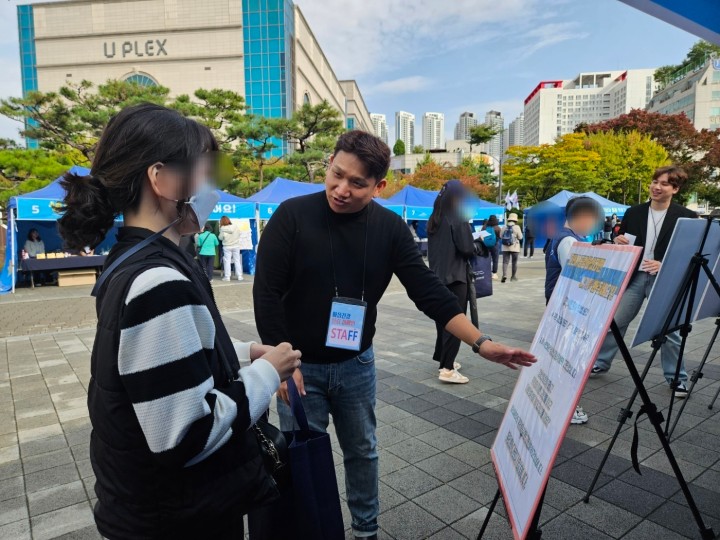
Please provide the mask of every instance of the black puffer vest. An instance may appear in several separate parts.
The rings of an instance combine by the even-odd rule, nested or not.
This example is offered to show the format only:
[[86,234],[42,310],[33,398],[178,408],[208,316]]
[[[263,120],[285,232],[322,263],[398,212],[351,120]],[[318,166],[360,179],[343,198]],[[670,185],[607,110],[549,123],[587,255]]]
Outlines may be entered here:
[[[97,299],[98,326],[92,354],[88,404],[92,427],[90,457],[96,477],[95,491],[98,499],[95,509],[95,518],[100,534],[109,539],[213,538],[210,532],[229,515],[240,517],[252,508],[275,497],[277,492],[274,482],[264,469],[259,447],[253,431],[235,432],[226,444],[203,461],[186,468],[167,468],[154,459],[120,379],[117,364],[122,308],[130,285],[136,276],[153,266],[170,266],[180,271],[212,296],[210,284],[195,262],[170,241],[161,237],[121,264],[99,292]],[[215,388],[222,388],[228,384],[228,367],[237,373],[239,363],[229,336],[222,323],[216,324],[216,338],[210,366],[215,380]],[[125,228],[118,236],[119,242],[113,249],[106,266],[137,242],[150,235],[150,231]],[[206,304],[216,322],[221,320],[215,302],[211,299]],[[247,405],[238,407],[238,413],[248,415]]]

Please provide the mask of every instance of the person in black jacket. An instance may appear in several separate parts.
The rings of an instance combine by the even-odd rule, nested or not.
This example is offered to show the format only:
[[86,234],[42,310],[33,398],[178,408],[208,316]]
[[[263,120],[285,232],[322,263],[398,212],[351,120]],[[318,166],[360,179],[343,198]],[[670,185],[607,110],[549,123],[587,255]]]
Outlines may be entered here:
[[[687,173],[681,168],[673,165],[656,169],[650,187],[650,201],[630,208],[625,213],[620,228],[620,233],[613,241],[618,244],[642,246],[644,250],[641,260],[633,275],[631,280],[621,299],[614,318],[624,336],[629,325],[639,312],[645,299],[649,296],[657,274],[661,266],[676,223],[679,218],[697,218],[696,213],[671,201],[687,180]],[[679,354],[680,338],[678,331],[669,334],[661,349],[661,360],[665,378],[669,385],[673,383]],[[592,371],[595,376],[607,373],[619,348],[612,334],[608,332]],[[686,383],[688,374],[682,364],[675,392],[676,398],[685,398],[687,394]]]
[[[94,517],[100,534],[109,540],[228,539],[243,538],[243,515],[255,506],[271,501],[278,493],[274,482],[265,468],[253,425],[267,409],[277,388],[299,365],[300,354],[286,343],[274,348],[251,343],[234,344],[222,323],[207,276],[180,245],[180,237],[200,232],[218,198],[208,182],[212,172],[210,155],[218,146],[209,129],[169,109],[157,105],[143,104],[126,108],[110,120],[98,144],[89,175],[66,174],[62,184],[66,191],[64,214],[59,221],[60,232],[68,248],[96,247],[121,213],[125,222],[109,255],[97,295],[98,325],[92,353],[88,401],[91,424],[90,459],[96,477]],[[241,370],[238,356],[254,362]]]
[[[468,261],[474,255],[479,253],[481,248],[474,240],[469,222],[463,218],[463,205],[468,197],[468,193],[459,180],[450,180],[441,189],[434,203],[433,211],[428,221],[428,259],[430,268],[447,288],[455,295],[461,312],[466,313],[469,299]],[[468,383],[469,379],[458,372],[461,366],[455,361],[460,348],[460,340],[436,322],[437,336],[433,359],[440,364],[439,381],[460,384]]]
[[[268,344],[290,341],[303,352],[303,367],[292,376],[300,391],[311,430],[326,432],[330,415],[343,453],[347,498],[355,537],[377,539],[379,506],[378,490],[379,478],[375,409],[376,373],[373,347],[378,305],[393,275],[397,275],[417,307],[473,348],[475,353],[511,368],[533,364],[535,358],[527,352],[494,343],[469,321],[458,306],[456,299],[425,264],[406,223],[397,215],[372,200],[386,185],[385,179],[390,163],[390,149],[382,140],[366,132],[352,129],[339,137],[325,177],[325,190],[320,193],[290,199],[279,206],[266,226],[258,247],[257,268],[253,289],[255,317],[259,335]],[[278,409],[282,430],[293,430],[294,422],[287,401],[287,385],[282,384],[279,392]]]

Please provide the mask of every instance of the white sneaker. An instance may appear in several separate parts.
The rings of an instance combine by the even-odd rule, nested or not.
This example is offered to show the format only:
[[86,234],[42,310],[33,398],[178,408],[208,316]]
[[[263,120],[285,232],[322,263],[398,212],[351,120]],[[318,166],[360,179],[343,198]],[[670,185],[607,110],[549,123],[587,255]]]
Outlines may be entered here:
[[244,281],[244,277],[242,276],[238,276],[237,279],[239,281]]
[[578,406],[575,411],[571,420],[571,424],[584,424],[588,422],[588,415],[584,411],[582,407]]
[[493,273],[492,275],[492,279],[494,280],[498,280],[499,278],[497,273]]
[[222,280],[222,281],[227,282],[231,281],[230,280],[230,278],[223,277]]
[[[462,368],[462,365],[458,362],[454,362],[454,368],[457,372],[458,371]],[[443,371],[442,368],[439,368],[439,372]]]
[[469,382],[469,379],[461,374],[455,370],[451,370],[443,369],[439,375],[439,380],[442,382],[456,384],[465,384]]

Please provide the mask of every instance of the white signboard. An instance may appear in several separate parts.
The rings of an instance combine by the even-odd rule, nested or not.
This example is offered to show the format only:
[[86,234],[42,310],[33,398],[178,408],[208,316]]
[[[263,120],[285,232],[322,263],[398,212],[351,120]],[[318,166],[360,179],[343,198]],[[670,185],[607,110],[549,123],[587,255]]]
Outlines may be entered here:
[[[694,256],[699,251],[707,223],[706,219],[679,218],[675,226],[661,267],[648,300],[647,306],[632,342],[632,347],[651,340],[658,336],[677,296],[681,289],[683,278],[686,274]],[[720,298],[716,293],[705,272],[701,270],[694,305],[691,311],[691,322],[705,318],[720,316]],[[720,223],[714,221],[709,230],[702,251],[709,261],[709,267],[716,279],[720,278]],[[685,302],[679,309],[681,316],[679,321],[684,322],[686,307]],[[675,326],[676,316],[671,323]]]
[[530,350],[538,359],[537,363],[521,372],[491,451],[492,457],[515,539],[525,538],[576,405],[623,293],[642,250],[638,247],[606,245],[594,246],[584,243],[575,243],[542,319]]

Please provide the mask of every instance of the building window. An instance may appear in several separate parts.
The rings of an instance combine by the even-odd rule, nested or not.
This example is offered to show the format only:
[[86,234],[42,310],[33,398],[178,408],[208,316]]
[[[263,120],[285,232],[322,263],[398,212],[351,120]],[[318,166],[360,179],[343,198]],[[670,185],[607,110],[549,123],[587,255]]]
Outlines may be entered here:
[[347,118],[347,129],[350,130],[354,129],[355,125],[355,123],[354,118]]
[[124,82],[134,83],[139,86],[148,87],[158,86],[158,84],[153,78],[148,75],[140,73],[134,73],[124,78]]
[[309,105],[311,104],[311,100],[309,92],[305,92],[303,96],[303,104],[305,105]]

